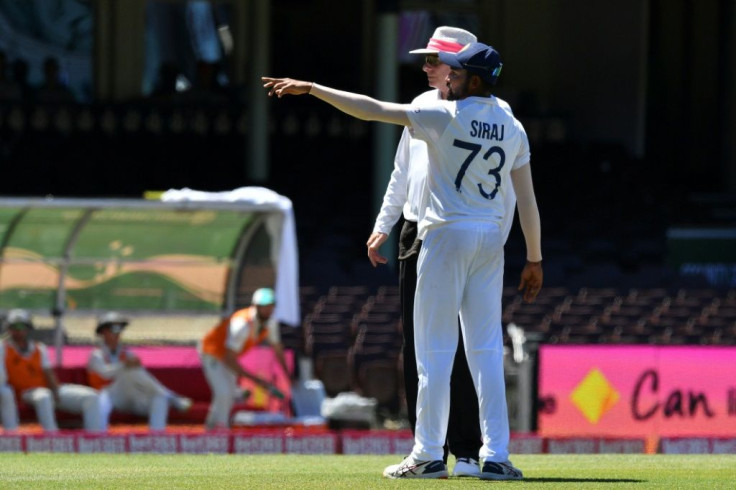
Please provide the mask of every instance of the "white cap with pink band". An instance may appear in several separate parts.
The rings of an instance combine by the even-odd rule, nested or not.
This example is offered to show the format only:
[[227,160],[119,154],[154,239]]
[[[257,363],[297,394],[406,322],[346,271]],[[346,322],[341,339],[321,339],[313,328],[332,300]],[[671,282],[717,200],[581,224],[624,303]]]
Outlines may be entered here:
[[436,29],[429,41],[426,48],[416,49],[409,52],[412,54],[435,54],[441,51],[444,52],[456,53],[462,49],[466,44],[477,42],[477,37],[471,33],[463,29],[445,26],[441,26]]

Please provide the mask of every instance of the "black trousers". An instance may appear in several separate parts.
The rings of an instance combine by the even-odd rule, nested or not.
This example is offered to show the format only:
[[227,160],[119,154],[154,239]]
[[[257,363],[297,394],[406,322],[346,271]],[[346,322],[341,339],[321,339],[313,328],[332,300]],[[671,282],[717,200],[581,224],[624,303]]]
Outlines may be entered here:
[[[445,455],[446,460],[448,449],[456,458],[471,457],[477,460],[479,450],[482,444],[480,426],[478,401],[477,396],[465,355],[463,338],[460,334],[451,377],[451,399]],[[417,279],[417,264],[420,242],[416,242],[417,223],[405,221],[401,232],[399,252],[399,281],[402,310],[403,336],[403,357],[404,379],[409,422],[414,435],[416,422],[416,406],[418,390],[418,378],[414,340],[414,321],[413,317],[414,301]]]

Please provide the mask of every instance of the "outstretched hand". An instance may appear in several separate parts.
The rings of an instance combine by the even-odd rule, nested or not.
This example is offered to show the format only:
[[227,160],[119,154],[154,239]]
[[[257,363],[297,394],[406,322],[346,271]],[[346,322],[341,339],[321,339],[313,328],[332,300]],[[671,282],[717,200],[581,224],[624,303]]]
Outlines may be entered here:
[[299,95],[308,94],[313,86],[313,82],[309,82],[291,79],[289,78],[278,78],[262,77],[263,87],[269,89],[268,93],[269,97],[275,95],[280,98],[284,95]]
[[530,303],[534,301],[542,286],[543,278],[543,272],[541,262],[531,262],[527,261],[522,271],[520,284],[518,288],[519,291],[523,291],[523,298],[525,301]]

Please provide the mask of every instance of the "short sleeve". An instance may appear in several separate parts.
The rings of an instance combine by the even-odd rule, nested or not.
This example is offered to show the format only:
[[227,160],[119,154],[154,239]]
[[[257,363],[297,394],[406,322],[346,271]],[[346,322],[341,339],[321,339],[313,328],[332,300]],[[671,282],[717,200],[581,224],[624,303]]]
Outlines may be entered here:
[[529,163],[530,161],[530,147],[527,135],[522,125],[517,121],[515,122],[519,128],[520,132],[520,143],[519,150],[513,165],[511,169],[517,169]]
[[452,112],[446,101],[438,101],[430,104],[426,104],[412,105],[407,115],[411,123],[411,133],[413,137],[427,142],[439,140],[452,120]]
[[89,370],[108,380],[112,379],[117,376],[124,367],[122,362],[115,360],[106,361],[102,346],[93,350],[90,355],[87,366]]
[[231,319],[228,328],[228,333],[226,343],[227,348],[235,352],[240,352],[250,332],[250,325],[241,314]]
[[46,345],[37,342],[37,348],[39,351],[41,359],[41,365],[42,369],[51,369],[52,367],[48,354],[48,350]]
[[279,322],[272,316],[268,321],[267,325],[268,331],[268,336],[269,342],[273,344],[277,344],[281,343],[280,329]]

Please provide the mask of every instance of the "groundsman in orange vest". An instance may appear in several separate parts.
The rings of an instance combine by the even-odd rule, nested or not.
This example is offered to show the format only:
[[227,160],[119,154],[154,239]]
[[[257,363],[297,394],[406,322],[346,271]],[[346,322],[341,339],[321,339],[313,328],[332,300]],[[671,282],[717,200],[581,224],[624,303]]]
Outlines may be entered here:
[[29,340],[28,333],[34,328],[30,315],[26,310],[14,309],[9,312],[6,321],[7,328],[11,337],[0,342],[0,350],[4,359],[1,378],[6,377],[8,383],[15,391],[18,398],[29,404],[34,406],[38,420],[45,431],[58,431],[55,413],[56,409],[83,415],[84,428],[89,431],[102,431],[99,397],[99,393],[90,387],[76,384],[59,384],[50,363],[45,345],[40,342]]
[[275,294],[271,288],[260,288],[254,292],[251,306],[237,311],[222,321],[209,331],[202,340],[199,347],[204,373],[212,392],[212,400],[205,424],[208,429],[229,427],[230,412],[236,399],[243,395],[238,386],[238,379],[242,377],[249,379],[269,390],[274,396],[283,397],[283,393],[271,383],[244,369],[238,361],[239,357],[255,346],[266,343],[272,347],[279,363],[287,377],[291,378],[285,359],[277,320],[272,316],[275,306]]

